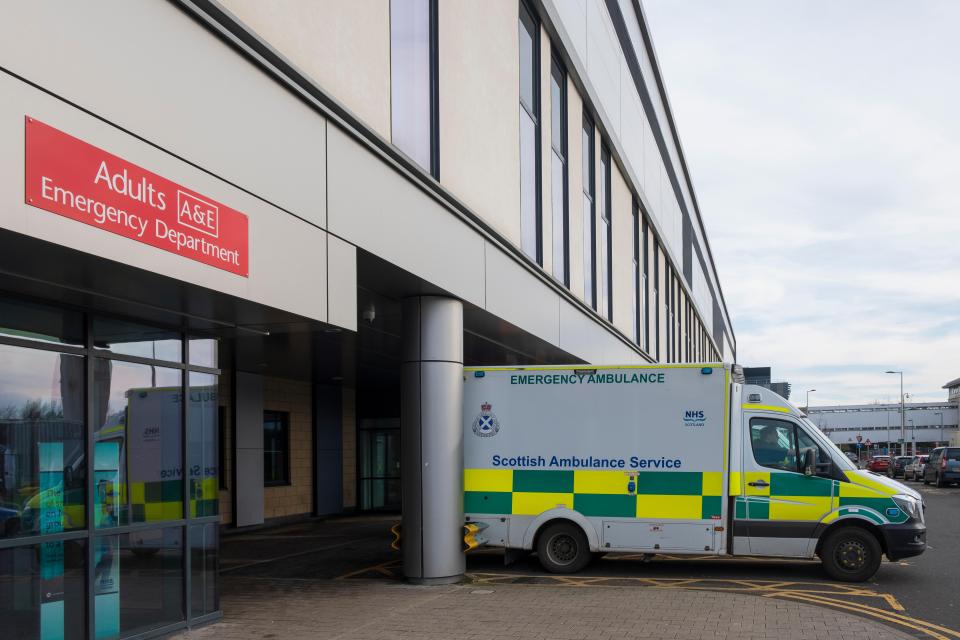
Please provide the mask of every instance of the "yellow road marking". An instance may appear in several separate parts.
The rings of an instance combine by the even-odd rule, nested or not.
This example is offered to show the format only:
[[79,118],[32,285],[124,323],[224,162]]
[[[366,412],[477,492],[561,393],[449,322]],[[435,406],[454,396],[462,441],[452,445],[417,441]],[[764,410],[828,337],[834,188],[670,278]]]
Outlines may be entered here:
[[364,574],[370,572],[376,572],[381,573],[389,577],[393,577],[393,574],[389,569],[399,566],[401,562],[399,559],[395,559],[380,564],[367,567],[351,572],[342,575],[335,578],[337,580],[341,580]]

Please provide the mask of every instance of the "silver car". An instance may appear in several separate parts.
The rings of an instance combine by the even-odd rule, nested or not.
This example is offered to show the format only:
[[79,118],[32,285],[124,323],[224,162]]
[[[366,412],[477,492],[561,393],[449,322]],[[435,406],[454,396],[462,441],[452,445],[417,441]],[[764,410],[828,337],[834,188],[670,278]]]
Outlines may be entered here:
[[925,454],[921,454],[913,457],[906,465],[904,471],[904,479],[918,481],[923,478],[924,467],[929,456]]

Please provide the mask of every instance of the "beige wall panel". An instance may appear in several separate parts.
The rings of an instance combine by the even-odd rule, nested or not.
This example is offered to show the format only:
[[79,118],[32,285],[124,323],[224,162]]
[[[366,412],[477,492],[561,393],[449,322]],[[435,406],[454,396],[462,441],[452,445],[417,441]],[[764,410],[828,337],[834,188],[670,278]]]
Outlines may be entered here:
[[[319,226],[324,226],[324,153],[325,121],[301,101],[226,45],[173,3],[108,0],[93,3],[51,0],[40,2],[5,2],[0,27],[0,65],[193,163]],[[274,3],[261,3],[277,16]]]
[[570,284],[571,291],[581,300],[584,296],[584,264],[583,212],[582,139],[582,102],[579,92],[568,75],[567,84],[568,108],[568,169]]
[[638,354],[585,312],[568,304],[560,304],[560,348],[592,364],[641,364],[647,362]]
[[559,306],[570,306],[560,301],[559,295],[514,260],[492,245],[487,244],[486,253],[487,311],[555,345],[559,343]]
[[[322,321],[327,320],[326,283],[326,232],[272,206],[133,137],[4,74],[0,74],[0,174],[9,178],[0,182],[0,227],[194,284]],[[249,277],[243,277],[113,233],[27,205],[23,201],[24,167],[24,114],[28,114],[71,135],[246,214],[249,221]]]
[[357,331],[357,268],[356,247],[332,235],[328,235],[328,285],[329,323],[354,331]]
[[509,1],[487,2],[463,0],[445,0],[439,3],[439,61],[440,181],[455,195],[515,245],[520,246],[519,139],[519,82],[518,3]]
[[335,98],[387,140],[391,139],[390,24],[390,0],[270,0],[221,0],[221,4]]
[[478,306],[484,306],[483,240],[480,235],[370,152],[332,126],[329,132],[329,227],[332,233]]

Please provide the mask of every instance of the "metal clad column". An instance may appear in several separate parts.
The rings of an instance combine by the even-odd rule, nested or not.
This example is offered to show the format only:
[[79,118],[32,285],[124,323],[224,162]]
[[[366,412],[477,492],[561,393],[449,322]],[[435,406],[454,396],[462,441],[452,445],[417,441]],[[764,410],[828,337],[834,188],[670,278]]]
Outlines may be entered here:
[[437,584],[460,581],[465,569],[465,558],[462,552],[463,500],[463,434],[462,430],[463,364],[463,309],[460,300],[433,296],[405,298],[403,309],[403,357],[401,389],[402,509],[402,544],[405,577],[412,582]]

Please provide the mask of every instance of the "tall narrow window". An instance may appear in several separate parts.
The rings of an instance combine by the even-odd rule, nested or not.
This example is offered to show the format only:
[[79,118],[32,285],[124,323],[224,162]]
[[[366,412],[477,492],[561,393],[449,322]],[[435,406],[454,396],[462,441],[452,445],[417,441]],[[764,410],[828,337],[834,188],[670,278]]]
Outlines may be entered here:
[[634,201],[632,210],[633,222],[633,257],[632,272],[633,276],[632,299],[632,308],[633,320],[632,325],[634,332],[634,340],[636,344],[640,345],[642,341],[641,321],[640,270],[640,228],[638,205]]
[[582,132],[583,227],[584,267],[584,299],[593,309],[597,309],[596,280],[596,258],[594,250],[596,239],[595,177],[594,138],[594,124],[588,117],[584,117]]
[[276,411],[264,411],[263,423],[264,443],[264,486],[290,485],[289,417],[289,413]]
[[391,122],[393,143],[431,175],[439,177],[437,130],[436,0],[391,0]]
[[542,266],[542,260],[540,173],[541,158],[540,149],[539,32],[539,26],[525,6],[521,4],[519,14],[520,120],[520,187],[521,209],[521,244],[523,251]]
[[610,156],[606,146],[601,146],[601,153],[600,216],[600,229],[598,259],[600,264],[600,302],[598,311],[605,316],[608,320],[612,320],[612,290],[611,267],[612,260],[611,251],[612,228],[611,221],[611,202],[610,191],[611,181]]
[[673,361],[673,352],[672,348],[673,344],[672,337],[673,322],[672,299],[672,283],[671,268],[668,262],[664,269],[665,303],[666,359],[668,363]]
[[569,263],[568,204],[567,133],[566,78],[564,70],[557,61],[553,60],[551,72],[551,154],[552,222],[553,272],[555,277],[569,287]]
[[660,271],[659,267],[660,257],[660,249],[658,241],[654,238],[652,242],[653,248],[653,255],[654,273],[653,286],[654,308],[653,313],[655,329],[654,333],[655,345],[655,358],[659,363],[661,355],[660,314],[661,309],[660,298]]
[[648,224],[645,216],[642,222],[642,234],[643,288],[643,347],[649,354],[650,350],[650,313],[649,276],[649,239]]

